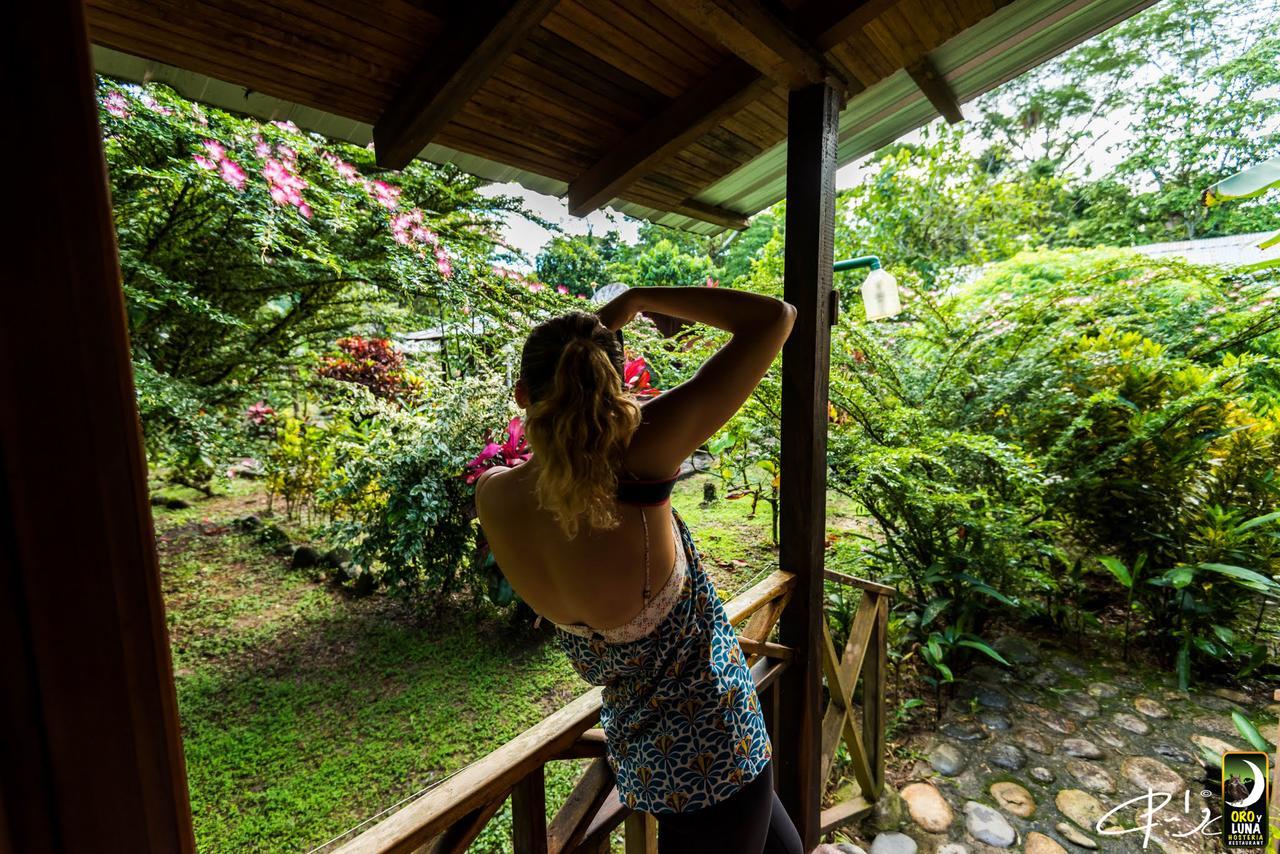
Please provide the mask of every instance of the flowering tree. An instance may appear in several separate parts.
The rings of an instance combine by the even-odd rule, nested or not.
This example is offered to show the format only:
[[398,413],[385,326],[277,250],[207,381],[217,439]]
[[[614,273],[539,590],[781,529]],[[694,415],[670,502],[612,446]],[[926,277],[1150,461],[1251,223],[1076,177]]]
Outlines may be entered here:
[[[260,122],[194,104],[157,85],[138,87],[101,80],[99,98],[141,409],[151,451],[174,450],[166,457],[200,460],[200,471],[210,471],[210,437],[219,430],[241,429],[239,412],[285,380],[337,338],[359,333],[380,338],[399,330],[449,324],[477,313],[496,320],[497,333],[475,343],[476,353],[462,353],[463,342],[448,342],[442,358],[454,376],[464,360],[492,355],[523,325],[520,320],[561,295],[535,293],[531,282],[493,266],[515,258],[497,235],[508,214],[529,216],[513,198],[480,194],[481,180],[452,168],[415,163],[397,174],[378,169],[369,150],[305,133],[289,122]],[[191,431],[197,415],[207,429]]]

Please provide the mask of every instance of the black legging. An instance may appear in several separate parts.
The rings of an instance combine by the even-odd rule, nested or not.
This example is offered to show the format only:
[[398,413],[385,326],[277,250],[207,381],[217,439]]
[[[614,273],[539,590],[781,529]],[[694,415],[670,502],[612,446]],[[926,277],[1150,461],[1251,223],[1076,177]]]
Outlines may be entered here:
[[692,812],[657,816],[659,854],[715,854],[720,851],[729,854],[803,854],[802,842],[794,825],[773,789],[772,766],[771,762],[751,782],[725,800]]

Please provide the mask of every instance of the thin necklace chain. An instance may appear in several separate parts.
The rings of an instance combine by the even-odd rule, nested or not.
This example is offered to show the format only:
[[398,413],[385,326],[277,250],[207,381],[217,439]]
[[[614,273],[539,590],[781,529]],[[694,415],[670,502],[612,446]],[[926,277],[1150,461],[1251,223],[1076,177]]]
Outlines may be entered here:
[[640,512],[644,531],[644,547],[645,579],[643,591],[643,603],[647,605],[651,595],[650,582],[649,559],[650,546],[649,545],[649,535],[647,523],[647,517],[644,506],[638,508]]

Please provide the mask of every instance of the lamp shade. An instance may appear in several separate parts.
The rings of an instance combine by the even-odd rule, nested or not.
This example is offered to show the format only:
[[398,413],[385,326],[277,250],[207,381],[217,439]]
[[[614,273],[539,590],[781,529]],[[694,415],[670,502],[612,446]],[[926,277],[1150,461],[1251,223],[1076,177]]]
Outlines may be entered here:
[[868,320],[875,320],[894,316],[901,312],[901,307],[896,280],[891,274],[879,267],[871,270],[861,287],[862,294]]

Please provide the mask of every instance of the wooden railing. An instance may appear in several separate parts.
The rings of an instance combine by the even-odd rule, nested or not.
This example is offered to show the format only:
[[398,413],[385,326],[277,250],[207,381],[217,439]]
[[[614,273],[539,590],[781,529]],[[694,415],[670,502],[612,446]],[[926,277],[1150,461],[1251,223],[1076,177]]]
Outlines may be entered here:
[[[604,733],[597,727],[602,693],[598,687],[582,695],[483,758],[471,764],[338,849],[341,854],[383,854],[387,852],[423,852],[441,854],[465,851],[507,800],[511,798],[515,854],[608,853],[611,834],[623,824],[626,854],[656,853],[656,824],[651,816],[630,811],[618,799],[612,771],[606,761]],[[860,587],[865,592],[842,657],[837,660],[828,633],[824,632],[830,702],[823,723],[823,779],[829,774],[838,741],[843,737],[852,755],[859,795],[822,813],[823,832],[858,817],[871,808],[883,782],[884,627],[891,588],[828,572],[828,577]],[[795,580],[792,574],[778,570],[724,605],[729,619],[739,630],[740,642],[752,672],[771,733],[775,728],[778,675],[787,667],[794,651],[768,639],[788,600]],[[584,758],[592,760],[551,822],[546,821],[545,766],[550,762]],[[854,689],[860,674],[863,680],[861,734],[855,719]]]

